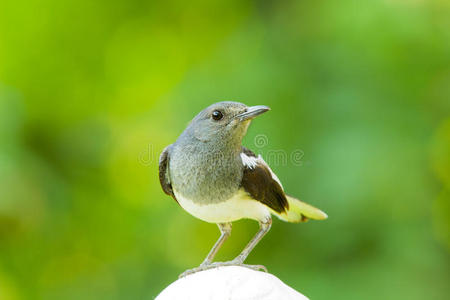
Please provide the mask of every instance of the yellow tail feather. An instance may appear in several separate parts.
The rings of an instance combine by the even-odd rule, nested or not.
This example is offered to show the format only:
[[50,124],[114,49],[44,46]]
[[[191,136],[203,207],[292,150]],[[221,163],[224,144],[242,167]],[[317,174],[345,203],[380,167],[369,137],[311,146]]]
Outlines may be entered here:
[[319,209],[290,196],[286,195],[289,204],[289,208],[286,212],[280,213],[273,211],[271,212],[282,220],[288,222],[296,223],[301,222],[305,222],[310,219],[317,220],[323,220],[328,218],[327,214]]

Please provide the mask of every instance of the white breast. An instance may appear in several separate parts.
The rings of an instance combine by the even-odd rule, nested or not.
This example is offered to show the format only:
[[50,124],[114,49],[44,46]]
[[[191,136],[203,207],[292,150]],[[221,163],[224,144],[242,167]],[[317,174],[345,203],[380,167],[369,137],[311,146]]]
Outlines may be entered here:
[[223,202],[206,205],[201,205],[196,203],[191,200],[184,197],[175,190],[174,193],[178,202],[187,212],[201,220],[212,223],[219,223],[230,222],[245,218],[252,219],[260,221],[265,220],[270,216],[269,208],[263,204],[255,200],[251,199],[249,195],[241,188],[233,197]]

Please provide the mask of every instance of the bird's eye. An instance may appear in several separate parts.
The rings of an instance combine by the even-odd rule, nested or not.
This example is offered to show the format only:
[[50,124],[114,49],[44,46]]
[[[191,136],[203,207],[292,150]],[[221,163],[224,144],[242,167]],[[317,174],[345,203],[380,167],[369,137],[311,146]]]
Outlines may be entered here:
[[217,121],[222,119],[223,117],[223,113],[221,111],[217,110],[215,110],[214,112],[213,110],[212,117],[213,119]]

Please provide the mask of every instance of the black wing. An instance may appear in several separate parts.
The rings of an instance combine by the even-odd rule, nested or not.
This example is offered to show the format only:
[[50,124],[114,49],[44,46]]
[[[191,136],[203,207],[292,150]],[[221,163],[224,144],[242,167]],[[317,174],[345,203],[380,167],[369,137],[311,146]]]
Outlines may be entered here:
[[166,194],[171,196],[174,200],[178,202],[173,192],[172,186],[170,182],[168,171],[168,166],[170,158],[170,149],[171,145],[168,145],[163,151],[160,156],[159,161],[159,178],[161,186],[163,190]]
[[251,159],[254,163],[246,165],[244,161],[244,168],[241,185],[250,196],[256,200],[264,204],[279,213],[285,212],[288,210],[289,206],[286,196],[279,182],[272,176],[272,172],[270,168],[261,157],[257,157],[252,151],[242,146],[242,153]]

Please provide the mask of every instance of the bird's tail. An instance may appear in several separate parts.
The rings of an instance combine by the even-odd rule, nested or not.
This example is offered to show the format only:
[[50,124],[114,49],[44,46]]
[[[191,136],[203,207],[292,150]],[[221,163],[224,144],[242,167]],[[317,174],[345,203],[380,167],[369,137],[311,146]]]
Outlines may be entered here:
[[289,207],[286,212],[280,213],[273,211],[271,212],[279,218],[284,221],[294,223],[305,222],[310,219],[317,220],[323,220],[328,218],[327,214],[319,209],[297,199],[290,196],[286,195],[288,201]]

